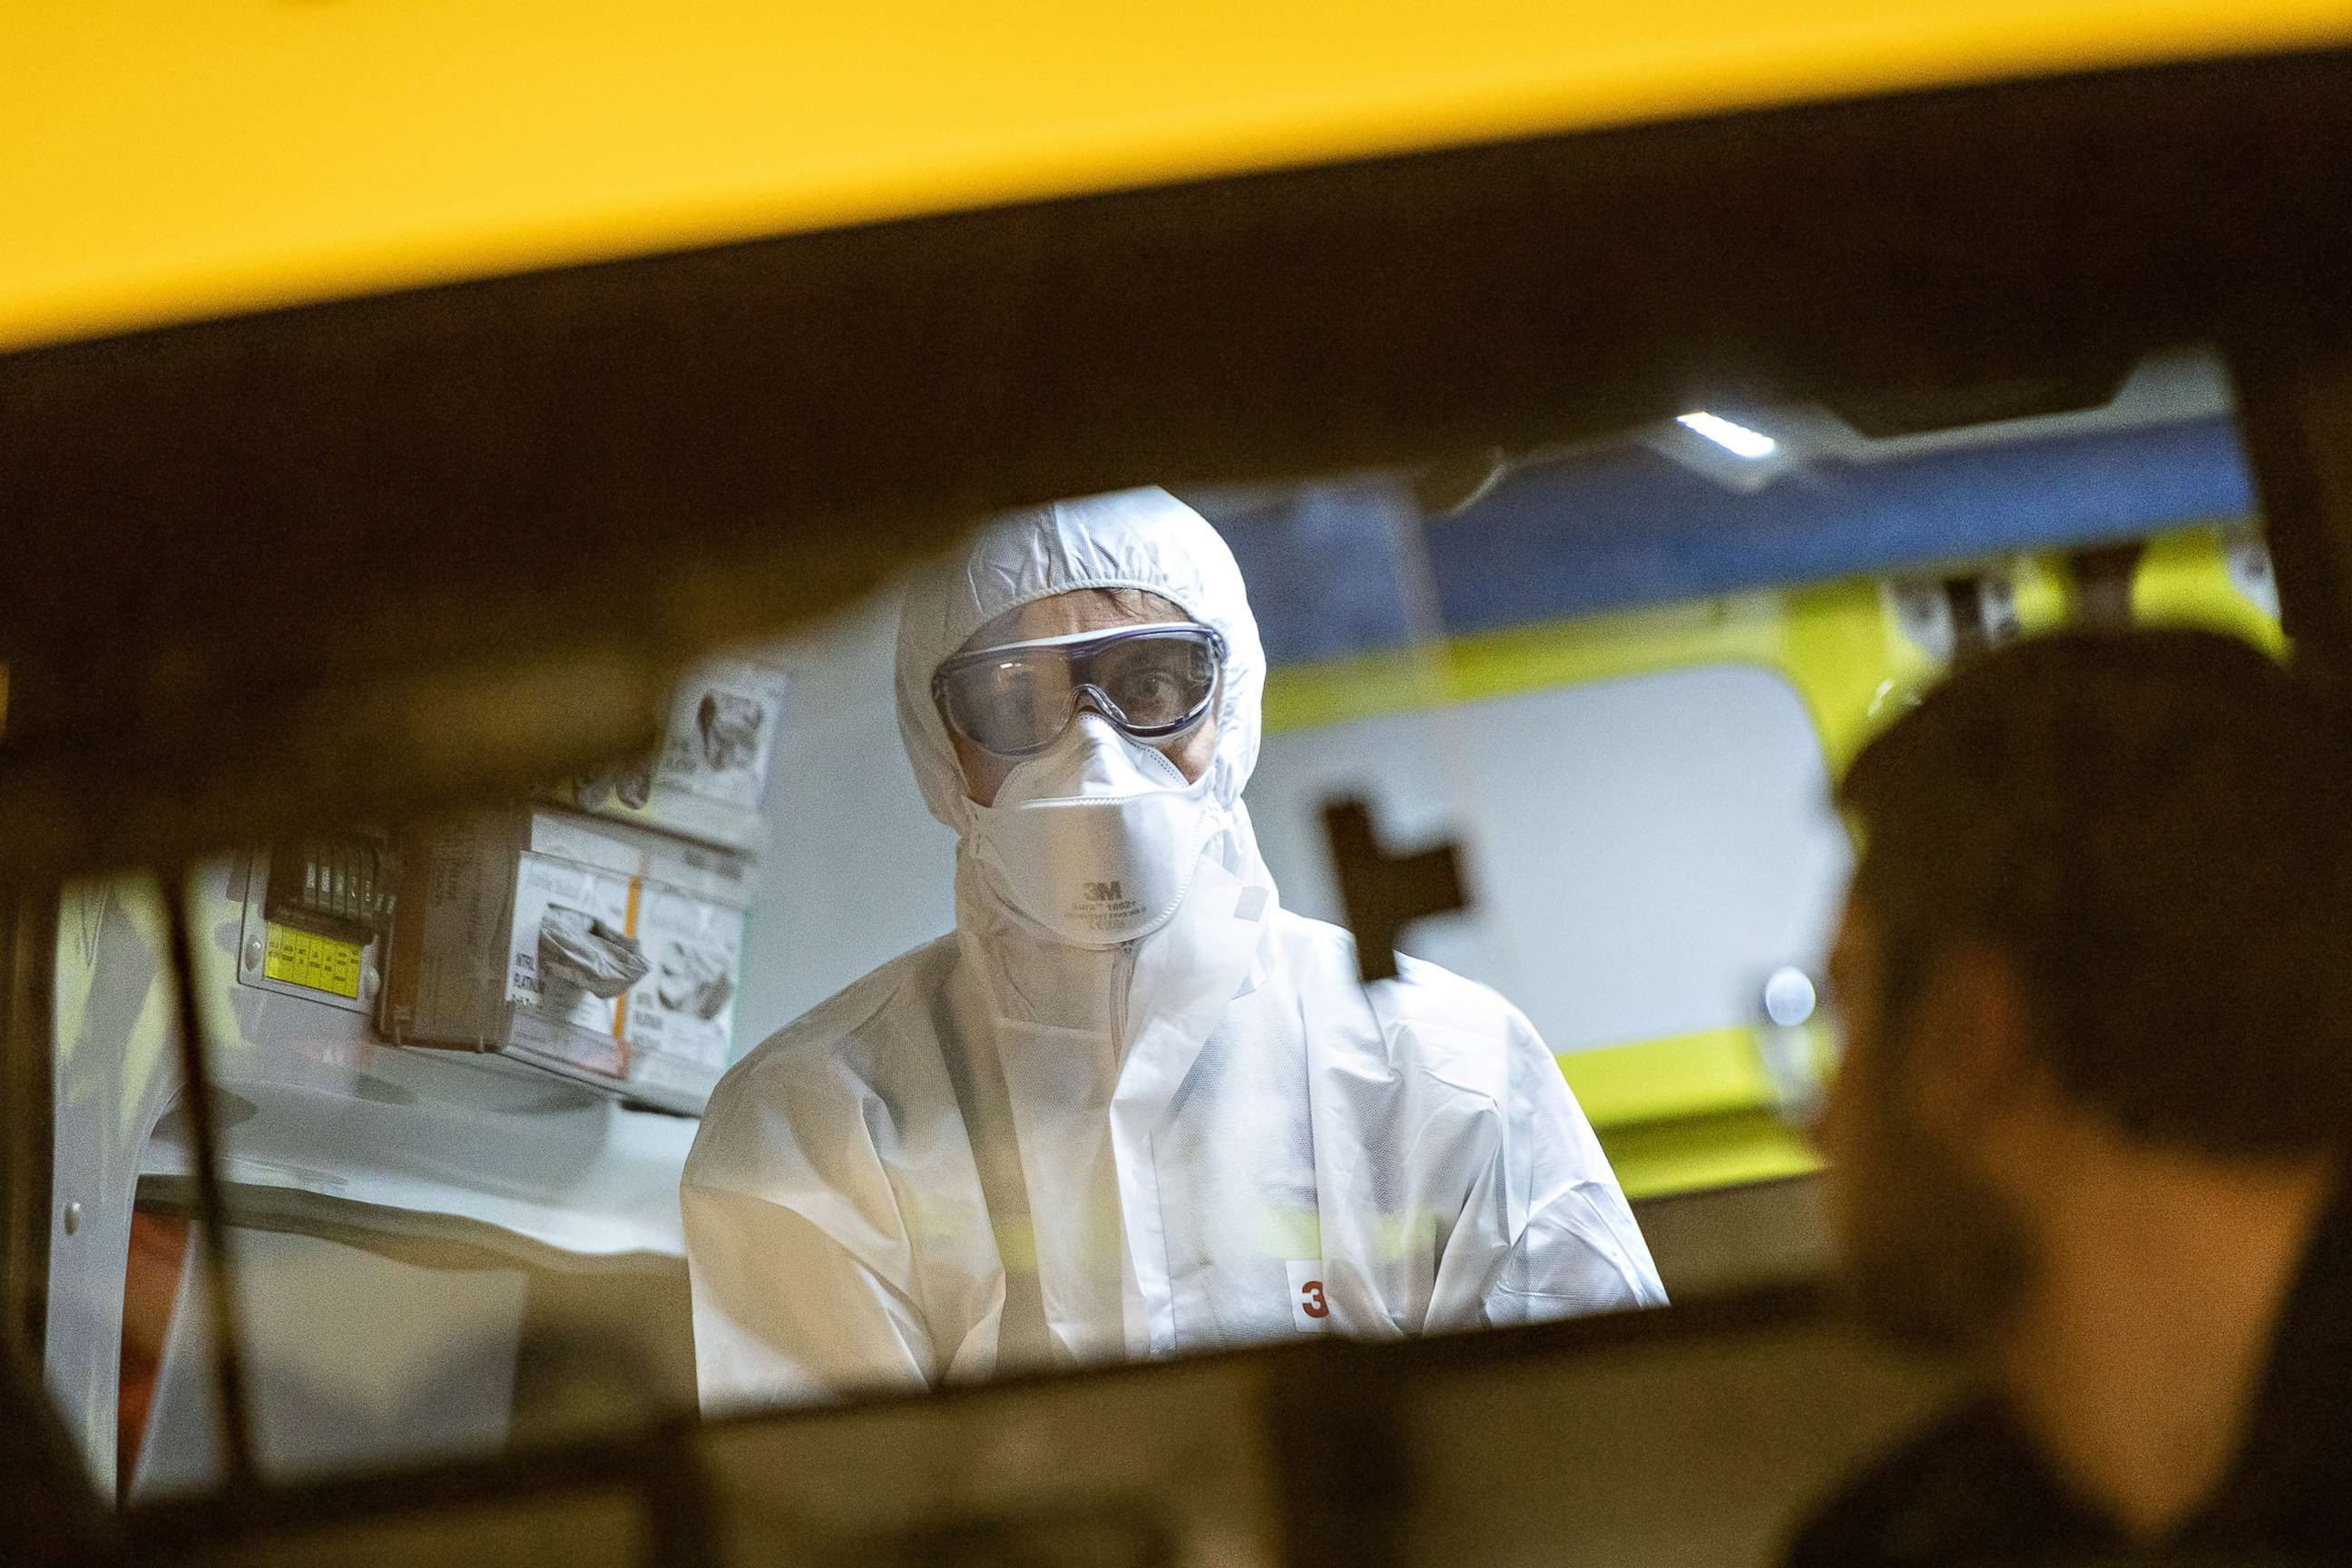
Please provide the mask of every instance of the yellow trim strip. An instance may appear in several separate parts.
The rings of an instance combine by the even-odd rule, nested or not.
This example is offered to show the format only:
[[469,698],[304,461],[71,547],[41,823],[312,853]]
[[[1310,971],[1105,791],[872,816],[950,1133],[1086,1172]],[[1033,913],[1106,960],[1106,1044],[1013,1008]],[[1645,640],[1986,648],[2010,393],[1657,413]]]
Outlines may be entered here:
[[1560,1053],[1556,1059],[1589,1120],[1599,1129],[1769,1110],[1775,1097],[1748,1029],[1736,1026],[1608,1047]]
[[1822,1168],[1820,1159],[1803,1137],[1768,1113],[1753,1112],[1732,1116],[1646,1125],[1602,1134],[1602,1144],[1622,1187],[1630,1199],[1645,1199],[1809,1174]]
[[634,0],[404,0],[400,5],[222,5],[214,0],[31,0],[11,7],[0,69],[0,349],[270,305],[858,222],[1371,154],[1830,98],[2341,42],[2352,37],[2343,0],[1786,0],[1776,5],[1682,0],[1666,10],[1554,0],[1475,0],[1444,7],[1397,0],[1208,0],[1170,8],[1055,0],[824,6],[726,0],[668,7]]
[[1749,1030],[1737,1026],[1615,1047],[1562,1053],[1556,1058],[1629,1196],[1640,1198],[1795,1175],[1819,1169],[1819,1160],[1806,1138],[1782,1121]]
[[2231,583],[2223,555],[2222,533],[2235,524],[2224,522],[2180,531],[2152,540],[2132,584],[2135,617],[2144,624],[2197,626],[2236,635],[2278,657],[2286,652],[2286,640],[2277,621],[2243,595]]

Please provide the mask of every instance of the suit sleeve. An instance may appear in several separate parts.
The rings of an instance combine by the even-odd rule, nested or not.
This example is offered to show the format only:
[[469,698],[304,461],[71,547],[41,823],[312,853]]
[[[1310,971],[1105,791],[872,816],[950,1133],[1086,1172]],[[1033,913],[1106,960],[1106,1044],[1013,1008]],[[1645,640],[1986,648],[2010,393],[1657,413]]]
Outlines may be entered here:
[[687,1185],[680,1192],[687,1246],[698,1395],[705,1415],[774,1405],[824,1402],[860,1393],[929,1387],[932,1352],[920,1315],[901,1292],[796,1211],[754,1196]]
[[1508,1087],[1495,1178],[1508,1243],[1483,1300],[1483,1321],[1494,1326],[1661,1305],[1667,1300],[1649,1250],[1596,1136],[1552,1056],[1530,1023],[1513,1009],[1507,1032]]
[[[756,1079],[722,1086],[698,1135],[680,1187],[681,1217],[688,1266],[698,1393],[704,1413],[835,1399],[859,1393],[921,1389],[938,1381],[934,1347],[911,1289],[912,1251],[882,1162],[856,1133],[861,1120],[764,1093]],[[811,1147],[802,1130],[825,1128],[845,1142]]]

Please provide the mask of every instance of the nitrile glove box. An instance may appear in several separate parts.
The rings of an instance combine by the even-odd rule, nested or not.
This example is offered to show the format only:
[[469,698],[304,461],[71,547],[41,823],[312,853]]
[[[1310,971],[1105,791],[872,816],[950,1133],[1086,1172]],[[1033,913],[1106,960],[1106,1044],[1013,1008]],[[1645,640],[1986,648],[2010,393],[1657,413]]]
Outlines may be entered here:
[[668,1109],[698,1112],[730,1060],[734,1004],[740,983],[751,866],[740,855],[614,824],[536,808],[477,816],[412,842],[389,944],[381,1028],[396,1044],[495,1053]]

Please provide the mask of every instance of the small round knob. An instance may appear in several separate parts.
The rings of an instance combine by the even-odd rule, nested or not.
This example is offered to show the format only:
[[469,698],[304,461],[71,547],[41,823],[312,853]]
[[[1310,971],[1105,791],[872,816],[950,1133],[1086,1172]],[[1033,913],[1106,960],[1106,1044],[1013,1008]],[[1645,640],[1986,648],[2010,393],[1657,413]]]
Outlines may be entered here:
[[1775,1025],[1788,1029],[1801,1026],[1811,1017],[1817,1005],[1817,993],[1811,979],[1801,970],[1794,966],[1783,966],[1772,973],[1764,985],[1762,1001],[1766,1016]]

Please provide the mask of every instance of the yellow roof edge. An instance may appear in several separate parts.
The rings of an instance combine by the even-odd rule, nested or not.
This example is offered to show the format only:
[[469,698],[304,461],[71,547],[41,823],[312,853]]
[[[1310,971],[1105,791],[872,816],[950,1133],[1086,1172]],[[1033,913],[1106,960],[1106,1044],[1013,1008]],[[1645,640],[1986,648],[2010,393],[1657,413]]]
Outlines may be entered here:
[[[2352,41],[2352,6],[2271,0],[2215,16],[2208,5],[2046,4],[2008,4],[1882,17],[1856,7],[1822,26],[1697,37],[1676,32],[1581,57],[1538,51],[1423,76],[1303,72],[1281,92],[1227,98],[1195,93],[1122,118],[1054,116],[1050,104],[1028,123],[1003,122],[951,144],[838,145],[702,184],[688,174],[633,188],[599,184],[593,169],[543,198],[520,181],[507,207],[479,189],[441,206],[351,207],[247,241],[230,214],[208,227],[202,214],[139,244],[136,216],[78,249],[34,223],[0,240],[0,352],[277,308],[867,223],[1406,153],[1743,110],[2197,58],[2287,53]],[[0,201],[17,213],[67,210],[57,202],[5,200],[19,176],[0,174]]]

